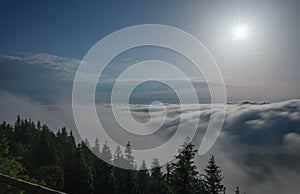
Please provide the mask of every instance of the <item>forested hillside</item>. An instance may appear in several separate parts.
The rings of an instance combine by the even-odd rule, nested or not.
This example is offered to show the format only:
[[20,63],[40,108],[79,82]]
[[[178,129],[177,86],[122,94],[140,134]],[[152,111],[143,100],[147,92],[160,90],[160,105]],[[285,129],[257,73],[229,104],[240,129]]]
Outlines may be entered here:
[[[69,194],[109,193],[124,194],[185,194],[212,194],[225,193],[226,189],[222,182],[221,168],[217,165],[213,156],[212,156],[202,174],[197,169],[194,163],[193,159],[196,153],[194,146],[187,138],[179,149],[179,153],[166,165],[163,171],[159,164],[159,159],[154,158],[150,170],[141,170],[146,168],[146,163],[136,164],[132,151],[132,146],[129,141],[124,151],[119,147],[114,151],[110,150],[109,146],[104,142],[100,142],[96,138],[94,143],[84,142],[76,143],[72,133],[63,128],[55,133],[45,125],[43,125],[39,122],[35,123],[30,120],[18,118],[14,125],[3,122],[0,126],[0,173],[32,182],[65,192]],[[23,193],[25,192],[5,184],[0,183],[0,193]],[[126,170],[115,167],[108,163],[114,163],[128,168],[133,170]],[[106,159],[107,163],[102,161],[89,150],[91,149],[95,153]],[[239,193],[238,187],[235,193]]]

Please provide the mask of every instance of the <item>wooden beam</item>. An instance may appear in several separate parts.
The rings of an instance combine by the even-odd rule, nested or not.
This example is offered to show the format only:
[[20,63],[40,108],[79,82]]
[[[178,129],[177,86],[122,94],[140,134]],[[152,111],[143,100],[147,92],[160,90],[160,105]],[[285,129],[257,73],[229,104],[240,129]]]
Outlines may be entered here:
[[48,188],[43,186],[32,183],[19,179],[10,177],[6,175],[0,174],[0,181],[1,183],[5,183],[20,189],[27,191],[32,194],[67,194],[65,193],[51,189]]

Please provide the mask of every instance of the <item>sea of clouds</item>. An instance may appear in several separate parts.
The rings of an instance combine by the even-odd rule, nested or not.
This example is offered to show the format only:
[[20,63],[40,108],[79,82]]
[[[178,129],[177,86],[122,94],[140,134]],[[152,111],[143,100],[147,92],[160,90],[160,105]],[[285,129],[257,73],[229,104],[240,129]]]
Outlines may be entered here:
[[[200,171],[204,168],[209,157],[213,154],[221,167],[225,183],[228,187],[228,193],[233,191],[235,186],[240,186],[242,191],[249,193],[262,193],[266,194],[283,193],[297,193],[300,189],[299,185],[300,175],[300,156],[299,152],[300,148],[300,100],[291,100],[287,101],[274,103],[243,101],[243,102],[228,103],[226,117],[220,136],[217,141],[209,152],[203,156],[197,156],[196,161]],[[14,123],[17,114],[24,118],[30,118],[35,121],[39,120],[44,123],[46,123],[55,131],[64,126],[73,131],[79,140],[79,134],[77,133],[73,118],[71,104],[65,103],[53,105],[45,105],[23,96],[19,96],[6,92],[0,92],[0,120]],[[188,128],[194,119],[199,118],[199,123],[197,133],[193,139],[198,147],[208,124],[211,112],[210,105],[206,104],[200,104],[200,116],[195,112],[199,111],[194,104],[181,105],[175,104],[166,104],[168,112],[167,117],[163,126],[163,132],[159,135],[168,137],[175,130],[179,121],[183,123],[184,127]],[[130,105],[130,109],[133,116],[137,121],[144,122],[150,119],[149,112],[149,105]],[[166,110],[161,106],[152,106],[151,111],[151,119],[158,122],[162,119],[162,111]],[[97,106],[99,118],[105,109],[109,109],[108,104],[101,104]],[[124,105],[120,104],[119,110],[124,109]],[[115,129],[116,125],[110,126]]]

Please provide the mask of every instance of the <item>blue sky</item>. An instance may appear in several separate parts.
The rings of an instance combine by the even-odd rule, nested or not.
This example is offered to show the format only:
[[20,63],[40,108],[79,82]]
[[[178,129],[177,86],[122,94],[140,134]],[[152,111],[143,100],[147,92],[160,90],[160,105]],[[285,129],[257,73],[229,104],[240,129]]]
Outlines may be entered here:
[[222,35],[230,25],[240,19],[252,22],[260,33],[258,38],[270,39],[275,40],[274,33],[277,37],[279,42],[282,38],[290,43],[293,43],[292,37],[300,31],[296,19],[298,15],[299,2],[290,0],[286,1],[228,1],[224,2],[216,1],[190,1],[186,2],[180,1],[94,1],[89,2],[77,1],[34,1],[26,2],[25,1],[2,1],[1,12],[1,45],[0,50],[2,53],[23,52],[41,52],[50,53],[67,57],[82,58],[89,48],[97,41],[110,33],[127,26],[148,23],[157,23],[175,26],[187,31],[198,37],[212,49],[212,40],[217,38],[212,35]]
[[[52,60],[56,57],[67,63],[73,61],[73,71],[78,65],[75,61],[80,61],[94,44],[107,35],[122,28],[134,25],[151,23],[169,25],[185,30],[201,40],[214,56],[220,67],[226,83],[229,100],[259,100],[278,101],[291,99],[300,97],[299,83],[300,79],[299,72],[300,68],[299,59],[300,41],[298,37],[300,30],[298,22],[300,2],[289,0],[287,1],[167,1],[93,1],[88,2],[78,1],[2,1],[0,11],[0,20],[1,24],[0,39],[1,71],[3,75],[0,79],[1,90],[32,97],[36,100],[49,103],[49,98],[55,98],[59,95],[66,95],[65,99],[70,98],[70,94],[74,72],[70,70],[66,80],[66,74],[62,74],[67,65],[61,62],[54,68],[50,65],[53,61],[41,63],[37,56],[53,55]],[[233,24],[241,21],[248,23],[251,29],[251,35],[247,41],[243,42],[233,41],[229,32]],[[37,64],[32,61],[16,60],[12,58],[20,55],[24,58],[29,55],[34,56]],[[137,59],[140,54],[129,52],[121,57]],[[8,76],[14,74],[18,76]]]
[[29,2],[15,1],[5,1],[1,7],[1,19],[2,27],[6,30],[1,30],[1,51],[4,52],[28,51],[33,52],[43,52],[61,55],[68,57],[82,58],[89,48],[94,45],[97,41],[110,33],[127,26],[146,23],[160,23],[181,25],[179,20],[172,21],[174,15],[184,11],[183,3],[175,7],[173,2],[149,1],[129,1],[125,2],[117,1],[92,1],[88,3],[81,1],[33,1]]

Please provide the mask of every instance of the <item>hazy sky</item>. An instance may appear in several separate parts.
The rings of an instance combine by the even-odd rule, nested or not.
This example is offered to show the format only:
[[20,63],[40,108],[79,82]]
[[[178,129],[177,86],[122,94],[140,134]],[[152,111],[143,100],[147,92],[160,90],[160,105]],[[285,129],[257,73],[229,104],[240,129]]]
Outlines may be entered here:
[[[24,95],[28,95],[40,101],[49,102],[49,98],[55,98],[59,95],[65,94],[69,99],[74,73],[80,61],[91,47],[103,37],[121,28],[139,24],[152,23],[169,25],[177,27],[190,33],[203,42],[213,55],[219,64],[226,83],[229,100],[259,100],[278,101],[300,97],[299,83],[300,79],[300,67],[299,63],[300,41],[298,37],[300,30],[298,19],[300,15],[300,2],[287,0],[289,1],[125,1],[96,1],[89,3],[81,1],[72,1],[72,3],[65,1],[2,1],[0,11],[1,28],[0,35],[0,61],[1,67],[0,90],[8,91]],[[234,41],[231,32],[232,26],[240,22],[249,25],[249,37],[243,41]],[[124,64],[125,59],[142,60],[138,52],[131,52],[119,59],[119,64]],[[27,57],[31,58],[29,62],[23,59]],[[147,54],[148,58],[154,55]],[[171,56],[166,54],[164,58]],[[45,61],[46,55],[49,61]]]

